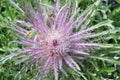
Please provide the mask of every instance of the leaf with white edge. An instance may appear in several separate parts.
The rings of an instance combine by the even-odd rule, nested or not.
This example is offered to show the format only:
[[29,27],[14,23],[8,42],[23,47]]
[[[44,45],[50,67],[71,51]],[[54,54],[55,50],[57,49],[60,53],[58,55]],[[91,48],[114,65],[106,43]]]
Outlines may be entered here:
[[117,61],[106,57],[102,57],[92,56],[88,56],[91,58],[100,60],[105,61],[109,63],[116,64],[120,65],[120,61]]
[[0,59],[0,64],[3,64],[8,60],[12,59],[15,55],[16,54],[11,54],[5,57],[2,57],[2,59]]
[[15,0],[9,0],[10,3],[16,8],[23,13],[25,12],[13,1]]
[[118,44],[99,44],[99,47],[104,48],[109,48],[120,49],[120,45]]

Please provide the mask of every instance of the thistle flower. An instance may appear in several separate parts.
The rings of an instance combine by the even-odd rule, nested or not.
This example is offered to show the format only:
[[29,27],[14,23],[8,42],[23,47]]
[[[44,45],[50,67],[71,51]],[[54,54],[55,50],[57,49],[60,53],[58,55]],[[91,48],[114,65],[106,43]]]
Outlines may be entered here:
[[111,7],[114,8],[118,5],[117,4],[114,0],[114,2],[112,2]]
[[[58,77],[59,71],[63,72],[63,74],[67,75],[67,72],[64,70],[63,65],[64,64],[75,71],[75,72],[80,73],[83,78],[84,78],[81,73],[80,71],[80,67],[79,66],[75,60],[78,59],[78,60],[83,59],[89,55],[90,49],[94,49],[99,47],[99,45],[95,43],[92,43],[92,41],[89,41],[90,39],[100,35],[100,33],[98,34],[94,34],[93,32],[95,29],[100,27],[106,25],[112,21],[106,21],[90,27],[88,26],[91,20],[89,19],[94,16],[96,9],[96,7],[100,1],[101,0],[99,0],[92,5],[82,13],[79,16],[78,13],[79,9],[75,6],[76,7],[71,7],[71,2],[66,3],[65,5],[61,7],[60,4],[60,0],[57,0],[56,3],[56,7],[51,10],[46,10],[46,7],[41,7],[37,6],[37,11],[35,11],[29,4],[25,4],[27,5],[27,9],[25,9],[25,13],[27,16],[30,22],[30,24],[29,24],[26,22],[21,20],[17,20],[17,22],[27,27],[21,27],[17,26],[14,29],[19,35],[20,40],[22,41],[18,42],[26,46],[25,50],[21,50],[21,51],[15,54],[15,56],[19,56],[24,54],[24,61],[28,61],[29,64],[27,65],[31,65],[36,63],[42,67],[39,72],[39,75],[48,74],[46,73],[50,70],[53,70],[55,78],[55,80],[58,80]],[[73,8],[73,10],[70,9]],[[32,33],[33,31],[34,33],[34,34]]]

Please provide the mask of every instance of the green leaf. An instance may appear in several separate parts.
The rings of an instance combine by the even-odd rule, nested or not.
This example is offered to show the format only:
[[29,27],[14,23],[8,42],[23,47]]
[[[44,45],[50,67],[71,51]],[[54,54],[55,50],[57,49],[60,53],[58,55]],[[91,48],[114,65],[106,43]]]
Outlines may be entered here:
[[115,0],[116,2],[120,4],[120,0]]
[[110,59],[106,57],[102,57],[92,56],[88,56],[91,58],[100,60],[105,61],[109,63],[116,64],[120,65],[120,61],[115,61],[117,60]]
[[91,27],[91,29],[95,29],[103,26],[109,26],[109,24],[110,24],[114,21],[110,20],[106,20],[106,21],[101,22]]
[[5,57],[2,57],[2,59],[0,59],[0,64],[3,64],[8,60],[12,59],[15,55],[16,54],[11,54]]
[[108,68],[104,68],[100,71],[103,72],[111,73],[117,70],[113,67],[106,67]]
[[99,44],[99,47],[104,48],[109,48],[120,49],[120,45],[118,44]]
[[16,75],[14,79],[15,80],[21,80],[21,74],[20,73],[16,74]]
[[9,0],[10,3],[16,8],[23,13],[25,12],[13,1],[15,0]]

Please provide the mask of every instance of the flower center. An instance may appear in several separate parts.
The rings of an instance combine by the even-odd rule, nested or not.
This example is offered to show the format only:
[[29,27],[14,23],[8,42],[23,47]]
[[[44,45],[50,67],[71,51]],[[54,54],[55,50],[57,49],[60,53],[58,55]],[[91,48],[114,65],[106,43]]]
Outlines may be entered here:
[[63,55],[67,50],[69,45],[69,41],[68,37],[57,31],[52,31],[51,33],[47,34],[46,38],[45,36],[45,41],[47,42],[46,49],[48,53],[53,54],[62,54]]
[[58,46],[58,41],[57,40],[53,40],[53,45],[54,47]]

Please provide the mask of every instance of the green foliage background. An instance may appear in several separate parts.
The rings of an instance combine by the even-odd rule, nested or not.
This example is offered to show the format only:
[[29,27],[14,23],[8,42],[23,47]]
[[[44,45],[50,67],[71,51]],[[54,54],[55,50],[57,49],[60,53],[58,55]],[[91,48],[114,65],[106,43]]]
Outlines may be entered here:
[[[95,18],[91,24],[93,24],[98,23],[105,20],[110,19],[114,21],[112,25],[111,24],[109,29],[104,28],[109,31],[107,35],[101,35],[95,39],[96,43],[98,40],[100,43],[104,43],[104,44],[100,46],[102,47],[100,50],[93,52],[95,54],[91,56],[86,60],[79,61],[79,64],[83,73],[88,79],[89,80],[120,80],[120,47],[119,43],[120,39],[120,0],[116,0],[116,4],[118,4],[113,9],[111,5],[114,0],[109,0],[109,3],[105,5],[106,4],[101,3],[97,14],[95,17]],[[15,36],[13,32],[9,27],[10,22],[14,20],[20,19],[24,19],[23,11],[19,8],[19,3],[15,3],[14,0],[0,0],[0,58],[2,59],[6,56],[10,54],[12,52],[20,49],[22,46],[17,44],[13,44],[12,41],[16,41],[19,40]],[[16,64],[14,59],[11,59],[4,64],[0,64],[0,80],[14,80],[14,79],[16,75],[21,69],[23,66],[23,64]],[[72,71],[68,70],[70,77],[66,77],[60,73],[60,80],[83,80],[79,75]],[[30,80],[34,79],[31,77],[34,76],[37,74],[36,70],[32,70],[32,67],[31,70],[29,70],[17,80],[21,79],[22,80]],[[96,0],[77,0],[79,4],[78,6],[81,8],[81,12],[85,9]],[[50,5],[54,0],[44,0],[44,4],[46,5]],[[65,0],[61,0],[62,1],[61,3],[63,4],[67,1]],[[53,80],[53,76],[52,76],[47,80]],[[105,30],[102,28],[96,31],[101,31]],[[33,0],[28,0],[32,3]],[[103,34],[105,34],[104,32]]]

